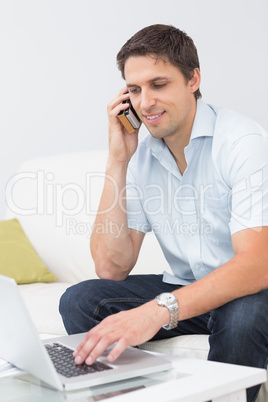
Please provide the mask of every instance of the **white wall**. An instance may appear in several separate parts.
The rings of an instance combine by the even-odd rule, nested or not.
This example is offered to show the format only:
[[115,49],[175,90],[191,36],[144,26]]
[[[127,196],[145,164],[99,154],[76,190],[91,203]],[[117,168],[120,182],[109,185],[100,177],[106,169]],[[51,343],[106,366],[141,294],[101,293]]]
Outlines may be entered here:
[[172,24],[186,31],[194,40],[198,48],[201,65],[203,99],[212,104],[229,107],[255,118],[268,129],[267,97],[268,89],[267,73],[268,69],[267,35],[268,0],[136,0],[132,1],[120,0],[0,0],[0,208],[0,219],[4,217],[6,183],[22,161],[36,156],[107,147],[106,105],[124,84],[115,65],[115,55],[128,38],[142,27],[155,23]]

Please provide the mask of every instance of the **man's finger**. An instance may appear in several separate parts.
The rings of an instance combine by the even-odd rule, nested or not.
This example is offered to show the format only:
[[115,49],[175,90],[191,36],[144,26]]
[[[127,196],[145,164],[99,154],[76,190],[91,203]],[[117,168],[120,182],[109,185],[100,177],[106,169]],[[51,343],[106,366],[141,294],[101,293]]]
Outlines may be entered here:
[[125,339],[126,338],[121,338],[116,344],[114,348],[110,351],[107,357],[108,361],[112,362],[116,360],[125,350],[128,345]]
[[74,353],[75,361],[76,364],[82,364],[86,359],[99,341],[100,337],[96,332],[96,334],[89,331]]

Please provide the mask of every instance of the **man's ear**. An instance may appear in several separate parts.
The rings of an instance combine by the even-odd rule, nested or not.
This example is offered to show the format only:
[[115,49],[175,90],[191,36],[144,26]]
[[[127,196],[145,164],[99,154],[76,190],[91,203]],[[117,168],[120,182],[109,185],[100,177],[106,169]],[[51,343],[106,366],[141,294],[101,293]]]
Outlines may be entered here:
[[196,67],[193,71],[193,75],[190,81],[189,81],[192,94],[193,93],[200,87],[201,79],[201,74],[199,69],[197,68]]

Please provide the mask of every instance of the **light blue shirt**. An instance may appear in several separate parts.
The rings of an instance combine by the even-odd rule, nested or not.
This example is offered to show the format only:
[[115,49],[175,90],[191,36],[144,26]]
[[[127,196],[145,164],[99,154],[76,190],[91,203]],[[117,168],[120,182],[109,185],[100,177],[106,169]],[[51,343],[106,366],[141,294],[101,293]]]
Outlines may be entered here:
[[185,149],[187,168],[182,176],[173,157],[163,140],[153,138],[150,134],[140,142],[137,150],[130,161],[127,180],[127,203],[129,228],[144,232],[153,231],[157,238],[174,275],[164,272],[164,282],[186,285],[203,277],[231,259],[234,255],[231,239],[231,235],[238,231],[252,227],[268,226],[268,135],[262,127],[252,120],[226,109],[217,109],[198,99],[196,114],[189,144]]

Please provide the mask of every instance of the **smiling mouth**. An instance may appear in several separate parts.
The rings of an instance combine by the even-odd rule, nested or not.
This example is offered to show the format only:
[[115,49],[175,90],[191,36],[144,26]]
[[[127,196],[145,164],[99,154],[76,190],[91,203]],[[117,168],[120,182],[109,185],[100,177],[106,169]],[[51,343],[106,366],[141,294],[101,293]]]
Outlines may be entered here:
[[165,112],[163,112],[158,114],[145,116],[146,120],[150,121],[151,122],[155,121],[161,117],[164,113]]

